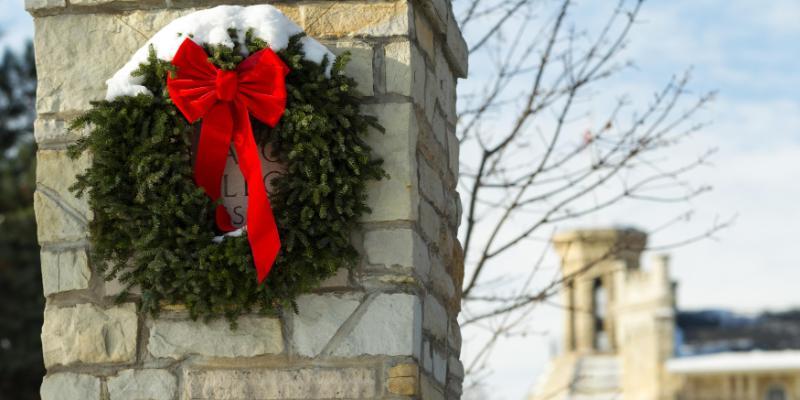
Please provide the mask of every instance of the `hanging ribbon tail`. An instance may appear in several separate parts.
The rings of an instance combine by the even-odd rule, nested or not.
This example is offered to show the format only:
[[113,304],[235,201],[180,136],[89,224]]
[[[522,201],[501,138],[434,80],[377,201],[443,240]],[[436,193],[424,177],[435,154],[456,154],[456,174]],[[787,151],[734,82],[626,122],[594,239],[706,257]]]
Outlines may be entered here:
[[[187,38],[176,52],[172,62],[176,69],[175,75],[167,77],[167,87],[171,100],[190,123],[203,119],[194,170],[195,181],[213,201],[218,202],[221,196],[221,182],[232,141],[239,158],[239,167],[248,186],[247,234],[255,264],[259,284],[266,278],[280,250],[280,239],[263,178],[259,153],[252,131],[249,114],[274,128],[285,111],[286,96],[285,79],[289,69],[272,50],[266,48],[253,54],[242,62],[235,71],[222,71],[212,64],[203,48]],[[215,218],[218,228],[227,232],[235,230],[228,213],[221,204],[215,210]]]
[[[221,179],[223,175],[234,130],[234,116],[229,103],[217,103],[205,114],[198,143],[194,172],[195,181],[215,203],[221,198]],[[218,228],[224,232],[229,232],[237,229],[232,224],[229,214],[223,205],[219,204],[215,210],[215,218]]]
[[241,102],[235,101],[235,111],[238,116],[235,120],[235,128],[233,141],[239,160],[240,169],[248,186],[247,235],[253,255],[259,283],[263,282],[271,269],[280,249],[280,238],[263,177],[258,148],[254,139],[247,109]]

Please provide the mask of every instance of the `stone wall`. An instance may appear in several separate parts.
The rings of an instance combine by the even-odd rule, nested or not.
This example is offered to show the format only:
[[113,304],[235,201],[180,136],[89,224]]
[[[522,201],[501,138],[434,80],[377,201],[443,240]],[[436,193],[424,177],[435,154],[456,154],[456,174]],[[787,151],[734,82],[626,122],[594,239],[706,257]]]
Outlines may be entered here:
[[[299,298],[299,315],[288,312],[277,318],[244,316],[234,332],[225,321],[192,322],[180,305],[171,306],[156,320],[139,313],[135,302],[115,305],[113,298],[121,287],[98,276],[90,264],[87,225],[92,216],[85,202],[72,196],[67,189],[90,160],[69,161],[64,148],[78,138],[65,130],[65,124],[105,94],[105,82],[150,36],[171,20],[205,6],[222,4],[218,1],[26,0],[26,8],[35,16],[35,43],[39,80],[35,134],[39,147],[35,204],[42,255],[43,284],[47,302],[42,338],[47,373],[41,388],[42,399],[206,399],[459,398],[463,371],[459,358],[461,342],[457,319],[464,258],[455,233],[462,214],[456,189],[459,150],[455,132],[456,80],[466,75],[467,51],[448,1],[291,1],[273,4],[335,52],[350,51],[354,58],[347,71],[359,82],[367,112],[379,118],[387,133],[373,135],[371,142],[392,178],[370,187],[371,214],[364,218],[362,231],[355,240],[363,255],[361,265],[351,273],[344,269],[315,292]],[[225,4],[253,4],[244,0]]]

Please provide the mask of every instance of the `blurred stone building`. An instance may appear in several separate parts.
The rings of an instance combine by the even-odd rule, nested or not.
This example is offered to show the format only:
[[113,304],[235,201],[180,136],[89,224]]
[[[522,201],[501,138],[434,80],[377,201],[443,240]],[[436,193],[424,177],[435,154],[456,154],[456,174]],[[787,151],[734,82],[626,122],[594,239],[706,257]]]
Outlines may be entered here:
[[639,260],[647,241],[647,234],[633,229],[598,229],[565,232],[555,238],[554,245],[561,258],[564,283],[563,297],[566,313],[562,354],[553,359],[531,395],[529,400],[761,400],[783,400],[800,399],[800,351],[785,350],[796,346],[800,324],[794,315],[746,317],[720,311],[680,313],[675,306],[675,283],[669,278],[669,258],[664,255],[656,256],[645,269]]

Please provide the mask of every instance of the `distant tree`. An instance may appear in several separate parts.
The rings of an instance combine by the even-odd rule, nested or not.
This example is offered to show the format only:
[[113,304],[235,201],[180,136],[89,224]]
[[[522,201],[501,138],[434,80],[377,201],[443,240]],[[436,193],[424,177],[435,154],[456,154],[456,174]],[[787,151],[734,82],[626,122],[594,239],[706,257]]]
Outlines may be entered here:
[[29,399],[39,399],[38,390],[44,371],[40,338],[44,300],[42,292],[39,252],[32,201],[33,192],[35,188],[35,145],[33,137],[33,123],[35,116],[36,71],[34,62],[33,47],[29,44],[21,55],[7,50],[0,62],[0,398]]

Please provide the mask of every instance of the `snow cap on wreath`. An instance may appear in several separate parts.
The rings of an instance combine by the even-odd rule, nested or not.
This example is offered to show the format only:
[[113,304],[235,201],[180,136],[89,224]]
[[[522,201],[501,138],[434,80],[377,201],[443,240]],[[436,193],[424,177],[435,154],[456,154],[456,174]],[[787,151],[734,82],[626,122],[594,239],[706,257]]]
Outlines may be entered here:
[[[225,5],[194,12],[174,20],[159,31],[134,53],[130,60],[106,82],[107,86],[106,100],[111,101],[122,96],[134,96],[140,94],[152,94],[142,84],[144,78],[131,75],[139,66],[147,61],[151,46],[155,50],[157,58],[166,61],[172,61],[179,48],[187,37],[199,44],[235,46],[228,33],[228,29],[236,29],[239,38],[244,38],[246,30],[251,30],[254,35],[267,42],[272,50],[276,52],[288,46],[289,38],[304,31],[272,5],[230,6]],[[305,59],[320,64],[326,57],[331,62],[336,56],[319,42],[309,37],[302,37],[302,42]],[[330,64],[325,73],[330,76]],[[246,47],[241,48],[246,52]]]

